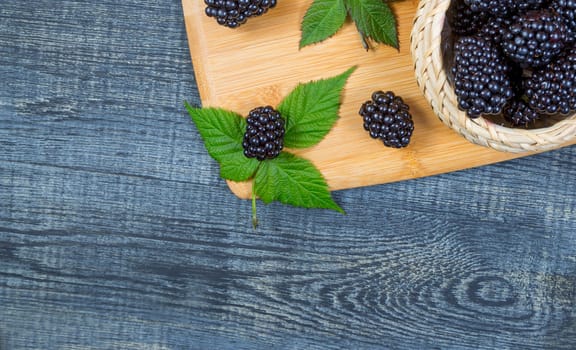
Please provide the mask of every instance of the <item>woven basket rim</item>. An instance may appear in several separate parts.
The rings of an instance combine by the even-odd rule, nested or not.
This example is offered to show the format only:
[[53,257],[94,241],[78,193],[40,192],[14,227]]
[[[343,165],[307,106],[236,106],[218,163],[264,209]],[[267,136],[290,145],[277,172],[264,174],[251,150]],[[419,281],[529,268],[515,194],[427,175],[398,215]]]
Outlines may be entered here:
[[513,152],[542,151],[561,147],[570,144],[576,143],[576,112],[550,126],[532,129],[512,128],[501,125],[482,117],[471,119],[462,111],[458,108],[454,91],[449,82],[443,66],[442,51],[442,31],[444,30],[445,14],[450,4],[450,0],[420,0],[411,34],[411,51],[417,83],[426,98],[441,121],[473,143],[493,148],[500,151]]

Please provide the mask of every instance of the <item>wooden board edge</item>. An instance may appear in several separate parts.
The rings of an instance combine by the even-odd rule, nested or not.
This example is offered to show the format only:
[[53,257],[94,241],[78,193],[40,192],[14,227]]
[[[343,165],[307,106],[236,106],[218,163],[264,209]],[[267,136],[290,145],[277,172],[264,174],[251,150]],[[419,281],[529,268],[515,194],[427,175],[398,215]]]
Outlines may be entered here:
[[205,61],[205,56],[198,53],[207,52],[203,25],[198,25],[195,29],[192,25],[196,22],[192,19],[199,16],[195,13],[198,9],[192,3],[193,0],[182,0],[182,5],[190,55],[193,67],[192,67],[195,77],[200,97],[202,102],[211,100],[214,95],[214,91],[210,88],[210,84],[208,82],[208,77],[210,73],[208,70],[209,65]]

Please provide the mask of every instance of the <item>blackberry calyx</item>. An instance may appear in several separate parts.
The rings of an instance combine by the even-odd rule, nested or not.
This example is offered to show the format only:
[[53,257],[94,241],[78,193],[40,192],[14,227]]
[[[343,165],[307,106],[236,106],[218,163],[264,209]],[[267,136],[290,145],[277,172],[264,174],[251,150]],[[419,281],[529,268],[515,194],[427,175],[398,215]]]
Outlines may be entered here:
[[271,8],[276,7],[277,0],[203,0],[206,5],[205,12],[207,16],[215,18],[218,24],[231,28],[235,28],[245,23],[249,17],[254,17],[259,16],[267,12]]
[[247,125],[243,140],[244,155],[249,158],[255,158],[261,161],[267,159],[272,159],[277,157],[283,149],[283,145],[285,130],[285,121],[278,111],[269,106],[257,107],[250,111],[246,120]]
[[359,111],[360,116],[362,116],[364,129],[369,132],[370,137],[376,139],[380,139],[386,147],[401,148],[406,147],[409,143],[414,130],[414,123],[409,112],[409,107],[400,96],[396,96],[394,92],[390,91],[385,92],[381,91],[374,91],[370,100],[363,103]]
[[515,126],[526,126],[530,123],[540,118],[540,114],[529,106],[524,100],[520,99],[514,99],[508,104],[504,107],[503,112],[504,119],[510,123]]

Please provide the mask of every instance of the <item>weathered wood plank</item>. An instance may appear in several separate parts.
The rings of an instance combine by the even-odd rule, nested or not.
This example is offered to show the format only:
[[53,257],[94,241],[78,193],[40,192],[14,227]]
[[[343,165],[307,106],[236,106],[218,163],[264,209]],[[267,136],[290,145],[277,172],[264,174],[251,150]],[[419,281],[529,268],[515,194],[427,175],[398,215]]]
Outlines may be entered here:
[[249,222],[250,204],[231,195],[181,106],[184,99],[198,104],[179,1],[98,1],[69,0],[58,3],[38,0],[28,2],[6,1],[0,8],[0,242],[0,349],[497,349],[574,349],[576,336],[576,147],[568,148],[495,165],[423,179],[335,192],[335,199],[348,211],[346,216],[322,210],[307,210],[274,204],[258,206],[262,225],[254,232]]

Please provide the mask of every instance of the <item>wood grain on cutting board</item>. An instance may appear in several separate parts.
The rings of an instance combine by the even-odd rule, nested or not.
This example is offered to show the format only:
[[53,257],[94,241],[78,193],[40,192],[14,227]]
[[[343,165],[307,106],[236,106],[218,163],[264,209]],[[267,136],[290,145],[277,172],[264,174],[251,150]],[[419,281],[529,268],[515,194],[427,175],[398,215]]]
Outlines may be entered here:
[[[418,1],[398,1],[391,4],[398,22],[400,50],[378,44],[369,51],[364,50],[353,22],[348,20],[336,35],[321,43],[299,49],[300,23],[312,0],[281,0],[276,7],[263,16],[250,19],[246,24],[234,30],[217,25],[213,19],[205,16],[203,0],[183,0],[183,5],[191,54],[203,106],[223,107],[245,115],[254,107],[267,104],[275,106],[299,83],[338,75],[352,66],[358,66],[344,88],[339,120],[324,140],[312,148],[301,150],[288,150],[312,161],[324,175],[331,190],[335,190],[380,184],[438,174],[474,167],[528,155],[504,153],[472,144],[443,124],[436,116],[418,88],[414,75],[410,50],[410,33]],[[362,118],[357,114],[361,104],[366,101],[374,90],[392,90],[403,98],[409,106],[415,122],[415,130],[410,145],[403,149],[386,148],[380,141],[370,138],[362,126]],[[227,182],[233,193],[242,198],[250,198],[250,183]]]

